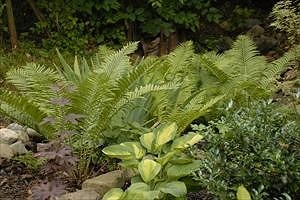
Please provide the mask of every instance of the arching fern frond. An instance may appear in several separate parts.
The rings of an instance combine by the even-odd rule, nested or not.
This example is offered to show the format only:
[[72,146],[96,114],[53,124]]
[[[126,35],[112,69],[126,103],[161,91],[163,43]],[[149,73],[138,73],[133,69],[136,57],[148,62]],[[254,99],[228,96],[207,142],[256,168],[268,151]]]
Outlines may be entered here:
[[97,68],[96,72],[99,73],[103,73],[111,80],[115,80],[119,78],[130,69],[131,65],[130,62],[130,58],[128,55],[132,53],[137,49],[138,43],[139,42],[131,42],[133,43],[129,43],[123,47],[123,48],[118,51],[111,54],[105,57],[103,62],[99,64],[101,65],[99,66],[94,67]]
[[47,115],[46,113],[42,111],[39,107],[35,105],[27,98],[18,93],[12,92],[10,91],[0,90],[0,113],[9,118],[16,121],[21,124],[34,129],[40,132],[44,137],[49,138],[54,136],[52,132],[51,131],[52,129],[48,127],[48,129],[46,126],[42,126],[41,123],[43,120]]
[[54,96],[54,92],[51,90],[51,86],[58,82],[63,82],[64,80],[58,73],[51,69],[44,66],[33,63],[29,63],[22,68],[12,70],[7,73],[7,81],[12,84],[29,99],[33,103],[40,107],[40,109],[47,113],[52,113],[51,105],[49,105],[49,100]]

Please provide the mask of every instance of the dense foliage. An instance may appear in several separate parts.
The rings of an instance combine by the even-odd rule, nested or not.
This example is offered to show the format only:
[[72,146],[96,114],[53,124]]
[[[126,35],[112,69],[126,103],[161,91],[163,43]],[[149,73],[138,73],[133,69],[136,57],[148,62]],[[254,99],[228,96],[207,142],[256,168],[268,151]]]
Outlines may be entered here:
[[288,116],[276,110],[276,106],[270,103],[265,102],[263,103],[251,103],[251,106],[235,109],[231,108],[220,120],[214,120],[207,126],[200,125],[193,127],[203,134],[206,142],[201,155],[201,161],[200,168],[196,176],[202,186],[206,188],[220,199],[235,199],[235,189],[242,184],[249,190],[253,199],[269,199],[280,198],[285,199],[284,196],[290,196],[291,199],[299,199],[300,155],[300,129],[299,124]]
[[120,44],[127,40],[141,40],[161,34],[168,35],[178,29],[182,29],[194,31],[199,27],[201,20],[207,20],[213,22],[217,22],[221,16],[219,10],[212,5],[212,1],[195,0],[191,1],[181,0],[182,1],[154,0],[132,1],[107,0],[99,2],[91,0],[85,1],[78,0],[64,1],[57,0],[53,1],[37,0],[38,5],[47,15],[47,20],[37,22],[34,31],[42,36],[44,46],[50,48],[58,46],[63,49],[69,49],[77,51],[82,51],[82,47],[105,42],[113,44]]

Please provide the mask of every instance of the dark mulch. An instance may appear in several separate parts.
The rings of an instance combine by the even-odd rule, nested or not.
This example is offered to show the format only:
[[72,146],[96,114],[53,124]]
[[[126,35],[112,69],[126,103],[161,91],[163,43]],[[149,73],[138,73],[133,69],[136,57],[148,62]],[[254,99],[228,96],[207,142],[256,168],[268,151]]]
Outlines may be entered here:
[[14,160],[1,160],[0,163],[0,200],[24,200],[29,199],[29,194],[30,188],[34,185],[47,180],[51,179],[52,180],[55,176],[55,179],[60,181],[66,185],[66,191],[75,191],[76,187],[73,183],[68,181],[68,180],[62,173],[58,172],[51,177],[46,177],[38,172],[35,172],[29,169],[24,165]]

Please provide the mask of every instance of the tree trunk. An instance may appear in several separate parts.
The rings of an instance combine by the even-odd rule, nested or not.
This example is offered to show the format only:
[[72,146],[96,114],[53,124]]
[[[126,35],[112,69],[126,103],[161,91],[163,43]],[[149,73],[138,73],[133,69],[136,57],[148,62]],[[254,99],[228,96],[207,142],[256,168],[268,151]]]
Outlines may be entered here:
[[31,8],[34,12],[39,21],[45,21],[45,18],[41,11],[40,11],[36,5],[34,0],[27,0],[27,1],[29,4]]
[[15,24],[13,13],[12,2],[11,0],[6,0],[7,15],[8,19],[8,23],[10,38],[12,49],[16,49],[17,47],[17,34]]

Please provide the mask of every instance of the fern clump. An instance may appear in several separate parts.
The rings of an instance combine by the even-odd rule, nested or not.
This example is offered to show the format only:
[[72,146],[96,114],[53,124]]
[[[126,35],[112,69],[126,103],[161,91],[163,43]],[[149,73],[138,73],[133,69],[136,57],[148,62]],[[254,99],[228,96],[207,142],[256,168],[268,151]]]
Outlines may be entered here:
[[300,49],[299,45],[295,47],[278,59],[272,62],[267,62],[264,57],[260,55],[253,41],[248,36],[239,36],[233,45],[232,49],[229,50],[222,54],[209,53],[199,56],[199,75],[201,82],[201,88],[206,90],[213,94],[224,94],[228,99],[232,99],[240,104],[244,104],[251,100],[256,100],[270,98],[270,96],[276,89],[276,79],[281,73],[299,57],[297,53]]

